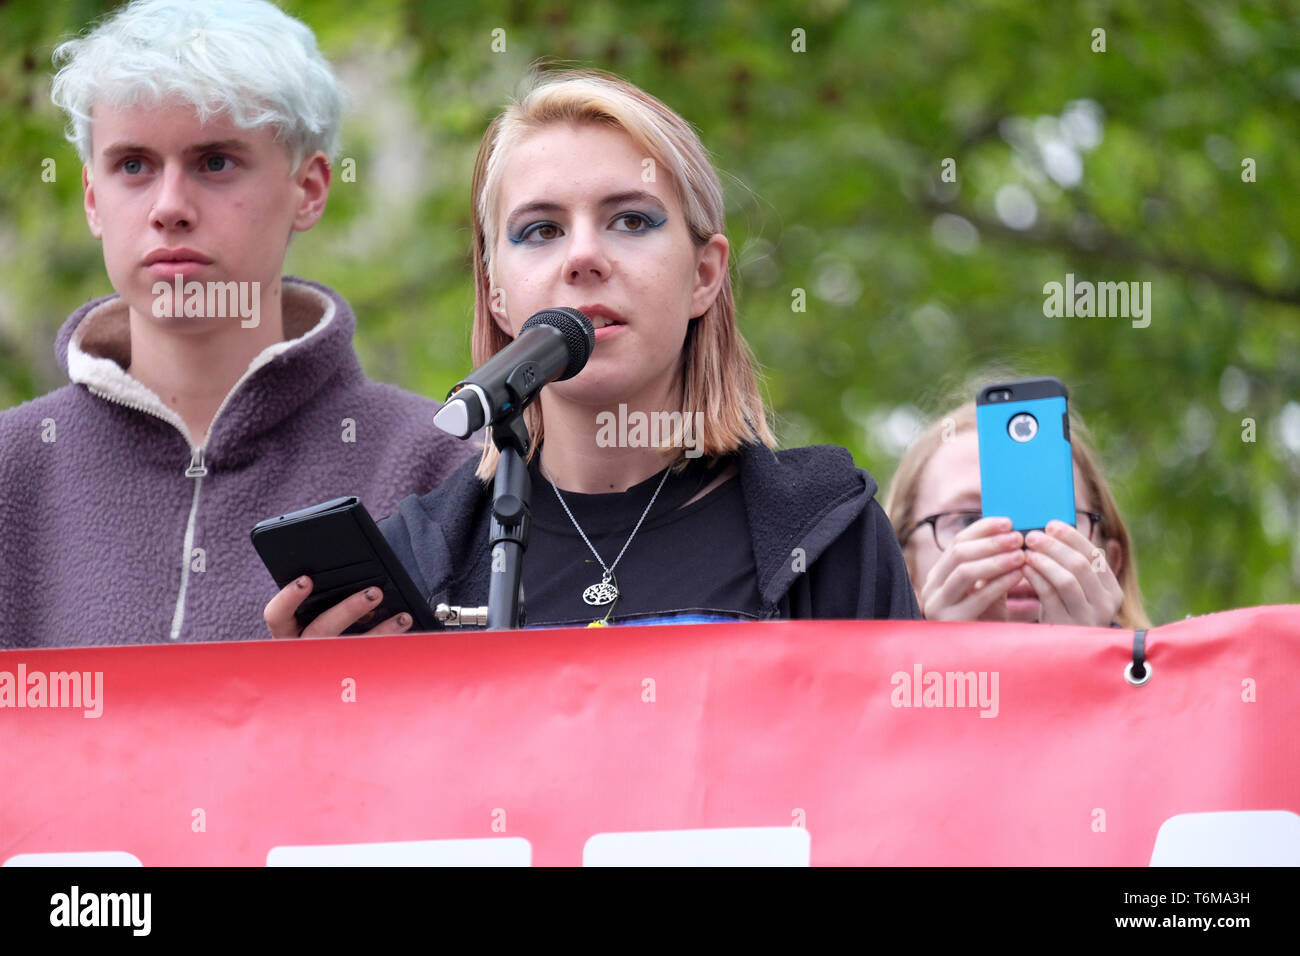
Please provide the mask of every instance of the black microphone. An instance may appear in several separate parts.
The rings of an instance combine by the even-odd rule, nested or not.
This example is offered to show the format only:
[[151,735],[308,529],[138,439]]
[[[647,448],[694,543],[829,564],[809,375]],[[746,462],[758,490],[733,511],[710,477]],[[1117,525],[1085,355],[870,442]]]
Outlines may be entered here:
[[569,307],[540,310],[526,321],[513,341],[449,391],[446,402],[434,418],[434,424],[445,432],[462,439],[528,405],[546,384],[574,377],[586,364],[594,347],[594,329],[589,319],[580,311]]

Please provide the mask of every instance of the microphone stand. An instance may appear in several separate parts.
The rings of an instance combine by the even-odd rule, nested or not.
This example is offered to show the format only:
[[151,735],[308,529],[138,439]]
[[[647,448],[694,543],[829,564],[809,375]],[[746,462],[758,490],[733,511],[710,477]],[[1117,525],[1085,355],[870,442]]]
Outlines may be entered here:
[[529,538],[531,481],[525,463],[530,441],[520,407],[513,414],[492,426],[491,435],[499,454],[494,481],[490,535],[491,570],[487,614],[487,630],[514,629],[524,626],[522,560]]

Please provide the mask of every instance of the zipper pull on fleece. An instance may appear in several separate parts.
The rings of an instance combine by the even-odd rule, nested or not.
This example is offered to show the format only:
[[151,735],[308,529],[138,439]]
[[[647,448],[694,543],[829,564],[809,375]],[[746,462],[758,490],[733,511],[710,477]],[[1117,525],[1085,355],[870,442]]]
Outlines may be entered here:
[[190,478],[200,478],[206,476],[208,472],[204,463],[202,447],[197,447],[192,450],[191,462],[185,473],[185,477]]

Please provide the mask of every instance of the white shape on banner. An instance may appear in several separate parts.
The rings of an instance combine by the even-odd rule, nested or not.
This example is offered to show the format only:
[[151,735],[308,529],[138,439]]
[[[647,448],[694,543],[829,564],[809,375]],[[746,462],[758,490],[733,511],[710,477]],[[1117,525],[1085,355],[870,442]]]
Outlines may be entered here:
[[18,854],[4,861],[3,866],[55,867],[140,867],[144,864],[132,854],[124,851],[88,851],[86,852],[63,852]]
[[1231,811],[1181,814],[1168,818],[1158,830],[1149,866],[1300,866],[1300,815],[1290,811],[1272,810],[1268,811]]
[[308,846],[278,846],[271,849],[266,857],[268,866],[532,866],[531,844],[528,840],[516,837],[438,840]]
[[603,833],[592,836],[583,847],[583,866],[810,866],[810,834],[805,828],[792,826],[777,827],[723,828]]

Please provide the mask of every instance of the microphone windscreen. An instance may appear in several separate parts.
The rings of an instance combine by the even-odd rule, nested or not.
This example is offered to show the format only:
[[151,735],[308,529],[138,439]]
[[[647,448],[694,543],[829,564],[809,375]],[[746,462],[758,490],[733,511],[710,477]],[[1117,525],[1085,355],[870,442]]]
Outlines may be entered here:
[[588,317],[578,310],[571,308],[551,308],[537,312],[524,323],[519,334],[535,326],[544,325],[557,329],[563,336],[570,360],[564,372],[556,381],[566,380],[578,374],[588,361],[594,348],[594,328]]

